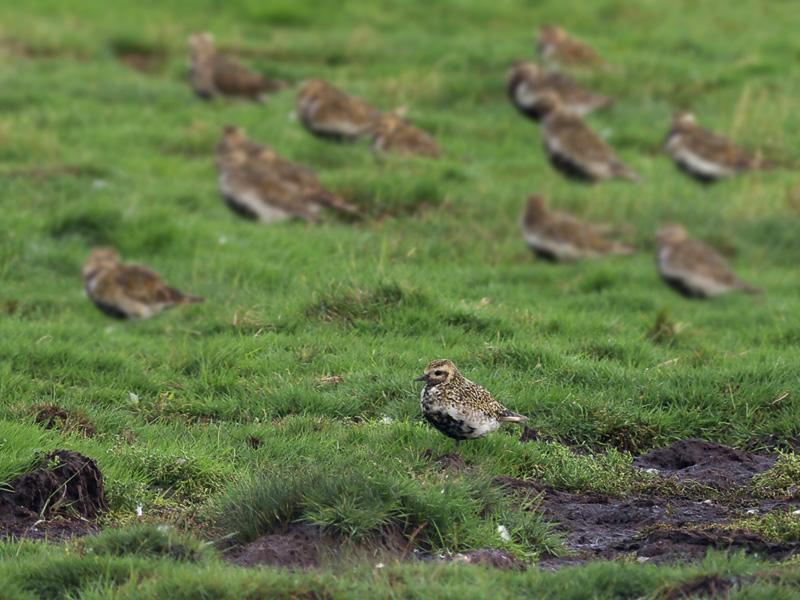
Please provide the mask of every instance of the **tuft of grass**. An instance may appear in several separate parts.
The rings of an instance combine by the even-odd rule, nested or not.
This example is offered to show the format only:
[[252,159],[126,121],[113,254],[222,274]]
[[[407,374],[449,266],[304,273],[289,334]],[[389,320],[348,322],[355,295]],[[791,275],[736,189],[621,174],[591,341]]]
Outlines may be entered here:
[[770,498],[800,498],[800,454],[783,452],[771,469],[754,477],[752,481],[754,492],[761,497]]
[[215,555],[209,545],[186,533],[182,533],[167,525],[141,524],[125,529],[108,529],[97,535],[86,538],[79,542],[79,546],[84,553],[100,556],[123,556],[162,557],[178,561],[201,562],[209,559]]

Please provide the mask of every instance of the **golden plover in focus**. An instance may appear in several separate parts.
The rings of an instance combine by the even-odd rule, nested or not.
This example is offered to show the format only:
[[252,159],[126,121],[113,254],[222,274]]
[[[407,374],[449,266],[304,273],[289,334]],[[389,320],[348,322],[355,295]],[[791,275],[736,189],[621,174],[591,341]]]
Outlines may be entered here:
[[192,34],[189,39],[190,63],[189,80],[196,94],[203,99],[210,99],[218,95],[245,98],[255,100],[263,100],[266,94],[277,91],[283,87],[283,83],[269,80],[215,50],[213,38],[209,33]]
[[540,96],[544,93],[551,92],[557,95],[564,109],[579,116],[584,116],[594,111],[611,105],[613,101],[610,97],[589,91],[564,74],[554,71],[548,71],[533,62],[517,61],[509,71],[507,81],[507,89],[510,100],[521,113],[530,118],[538,121],[543,115],[542,108],[539,103]]
[[341,141],[353,141],[361,137],[370,135],[381,114],[378,110],[359,98],[348,95],[325,81],[314,79],[306,82],[299,91],[296,102],[296,111],[301,122],[308,131],[319,137]]
[[373,134],[373,149],[377,152],[386,152],[434,157],[439,157],[439,150],[434,138],[427,133],[417,128],[398,115],[389,113],[380,118],[375,126]]
[[638,181],[639,177],[635,172],[621,162],[611,148],[578,116],[564,109],[556,95],[550,92],[542,95],[539,101],[544,116],[541,122],[541,133],[545,150],[552,165],[568,177],[591,182],[617,178]]
[[564,261],[595,257],[608,254],[629,254],[633,252],[633,248],[605,238],[601,226],[585,222],[567,213],[551,210],[547,206],[544,198],[540,194],[529,197],[523,212],[521,221],[523,237],[530,249],[541,258],[554,261]]
[[679,225],[665,225],[657,232],[657,251],[656,260],[659,273],[663,280],[674,289],[687,297],[698,298],[709,298],[736,291],[751,293],[760,293],[760,289],[741,280],[732,271],[726,260],[713,248],[698,240],[690,238],[685,229]]
[[561,27],[555,25],[543,25],[539,30],[536,46],[538,54],[542,60],[554,66],[569,67],[573,66],[582,67],[594,67],[602,65],[603,61],[599,55],[591,46],[572,37]]
[[99,247],[92,250],[82,269],[85,291],[92,302],[103,312],[110,316],[121,319],[142,319],[154,316],[167,309],[184,304],[202,302],[203,298],[185,294],[167,285],[158,274],[143,266],[132,264],[121,264],[119,255],[113,248]]
[[312,171],[281,157],[271,149],[248,139],[242,130],[233,126],[226,126],[217,148],[215,162],[219,176],[218,180],[220,192],[228,207],[241,216],[268,224],[294,217],[311,222],[317,221],[322,207],[326,206],[351,215],[358,215],[357,208],[323,188]]
[[415,379],[427,383],[421,393],[421,408],[424,416],[428,422],[441,432],[457,441],[478,438],[496,430],[505,422],[520,423],[527,421],[527,417],[510,411],[494,399],[490,393],[481,386],[465,378],[450,360],[434,360],[428,364],[423,375]]
[[701,182],[708,183],[732,176],[743,171],[770,168],[758,158],[733,144],[728,138],[698,126],[695,117],[689,112],[681,111],[674,115],[671,128],[667,135],[664,147],[675,163],[683,171]]

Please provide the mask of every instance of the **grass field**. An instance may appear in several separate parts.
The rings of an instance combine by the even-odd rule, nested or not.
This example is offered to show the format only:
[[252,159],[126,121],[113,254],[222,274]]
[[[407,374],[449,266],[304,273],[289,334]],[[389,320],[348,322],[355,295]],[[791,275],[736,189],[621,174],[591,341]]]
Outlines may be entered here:
[[[736,598],[791,597],[800,585],[794,563],[766,566],[757,559],[717,554],[690,568],[604,562],[557,572],[497,572],[474,566],[416,562],[375,569],[372,561],[296,574],[272,568],[254,572],[228,565],[198,539],[249,541],[298,520],[363,549],[390,529],[430,554],[501,547],[527,563],[564,548],[534,506],[521,505],[491,485],[497,476],[534,480],[561,490],[623,495],[660,485],[632,469],[631,456],[692,436],[752,450],[784,450],[783,464],[797,464],[792,445],[800,435],[800,271],[800,181],[797,174],[800,80],[790,76],[800,61],[794,2],[780,1],[490,2],[230,2],[174,0],[162,3],[32,0],[0,6],[0,483],[28,470],[42,451],[68,447],[95,459],[104,475],[110,507],[101,524],[126,531],[137,519],[189,531],[190,558],[135,542],[116,554],[93,541],[51,545],[15,541],[0,545],[0,574],[7,597],[345,597],[369,591],[388,597],[470,598],[532,594],[556,598],[648,596],[702,573],[740,578]],[[558,22],[595,46],[613,67],[580,79],[618,100],[613,108],[589,119],[644,181],[583,186],[562,179],[546,162],[536,125],[523,120],[506,100],[503,78],[511,61],[533,56],[533,33],[543,22]],[[384,109],[407,106],[409,119],[436,136],[442,159],[375,158],[367,144],[339,145],[314,139],[292,118],[294,86],[260,103],[196,100],[185,80],[187,35],[212,30],[220,46],[262,72],[294,83],[320,76]],[[230,123],[315,171],[326,186],[363,208],[371,217],[354,225],[331,217],[315,227],[293,222],[265,228],[236,218],[219,199],[212,158],[223,125]],[[540,439],[523,445],[513,427],[458,449],[467,468],[444,471],[435,458],[453,452],[453,443],[422,422],[414,379],[433,358],[447,357],[514,411],[527,414]],[[84,298],[79,269],[91,246],[112,243],[126,259],[149,265],[178,287],[208,300],[141,323],[109,321]],[[537,191],[586,218],[620,225],[640,251],[632,256],[561,266],[534,260],[521,241],[517,221],[525,196]],[[653,233],[663,221],[679,221],[723,251],[743,278],[765,289],[761,297],[735,295],[706,303],[681,299],[659,281],[653,262]],[[691,106],[701,122],[789,166],[704,188],[681,175],[659,149],[673,110]],[[37,405],[56,405],[73,415],[65,428],[45,430],[34,421]],[[790,523],[772,536],[800,542],[800,525]],[[131,69],[119,56],[145,56],[149,72]],[[786,470],[765,476],[763,487],[780,486]],[[666,335],[650,335],[659,319],[668,325]],[[498,536],[497,525],[509,528],[510,541]]]

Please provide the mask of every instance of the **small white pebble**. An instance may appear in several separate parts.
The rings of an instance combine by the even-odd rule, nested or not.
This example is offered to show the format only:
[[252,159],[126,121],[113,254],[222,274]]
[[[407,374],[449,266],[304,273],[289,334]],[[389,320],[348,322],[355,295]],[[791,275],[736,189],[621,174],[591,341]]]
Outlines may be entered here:
[[135,510],[137,518],[138,517],[142,517],[143,515],[143,509],[142,505],[137,505]]
[[139,402],[139,398],[137,394],[133,392],[129,392],[129,398],[130,402],[136,404]]
[[640,556],[636,559],[638,563],[644,563],[650,560],[650,557],[648,557]]
[[381,562],[380,562],[375,565],[375,568],[380,569],[384,568],[385,566],[385,564]]
[[800,509],[792,511],[792,514],[796,515],[800,515]]
[[658,469],[654,468],[649,468],[645,470],[645,472],[652,475],[659,474],[660,472]]
[[746,514],[749,515],[755,515],[759,513],[758,509],[753,508],[746,511]]
[[95,189],[102,189],[106,187],[107,186],[107,182],[105,180],[101,179],[97,179],[93,180],[92,185]]
[[507,529],[504,525],[498,525],[497,530],[500,537],[502,541],[507,542],[511,541],[511,537]]
[[712,501],[711,499],[707,499],[702,501],[702,504],[708,505],[712,505]]
[[381,417],[381,422],[385,424],[390,424],[394,421],[393,420],[390,416],[385,415]]

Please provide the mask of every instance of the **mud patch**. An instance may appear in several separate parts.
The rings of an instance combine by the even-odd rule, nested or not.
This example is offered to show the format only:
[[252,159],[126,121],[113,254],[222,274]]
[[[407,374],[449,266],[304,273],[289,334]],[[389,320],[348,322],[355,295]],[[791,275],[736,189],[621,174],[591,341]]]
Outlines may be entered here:
[[[757,499],[748,494],[746,486],[754,475],[768,470],[775,462],[775,457],[749,453],[700,440],[683,440],[634,459],[634,465],[642,469],[655,469],[663,477],[674,482],[654,494],[617,498],[597,493],[575,493],[559,490],[534,482],[505,477],[494,479],[496,484],[508,490],[537,498],[538,508],[562,536],[569,555],[564,557],[545,557],[540,563],[540,568],[555,569],[596,559],[634,557],[641,562],[691,562],[701,560],[709,549],[743,551],[778,560],[800,554],[800,543],[774,543],[753,532],[733,529],[731,524],[750,515],[797,509],[796,502]],[[701,495],[704,491],[714,497],[706,499]]]
[[157,44],[153,44],[137,40],[121,38],[112,40],[110,44],[111,49],[116,58],[122,63],[133,70],[148,74],[152,74],[163,70],[166,64],[168,57],[168,53],[166,48]]
[[775,464],[776,457],[750,453],[722,445],[695,439],[688,439],[679,441],[634,459],[633,465],[642,469],[656,469],[661,476],[673,477],[680,481],[694,481],[718,489],[726,489],[747,484],[756,475],[766,471]]
[[38,405],[34,407],[34,418],[36,423],[40,425],[45,429],[55,429],[67,433],[77,433],[86,437],[93,437],[95,433],[93,425],[84,417],[76,413],[70,412],[57,406],[50,404]]
[[263,535],[251,543],[230,549],[226,557],[228,561],[236,565],[250,567],[265,565],[299,569],[307,569],[316,568],[322,565],[368,557],[373,560],[385,561],[403,559],[408,554],[409,543],[399,530],[386,531],[380,539],[375,539],[369,544],[344,543],[323,533],[319,528],[304,523],[292,523],[283,530]]
[[92,522],[107,506],[104,493],[103,478],[94,460],[68,450],[58,450],[45,455],[37,468],[8,482],[6,491],[0,492],[0,537],[60,538],[86,534],[96,530]]

